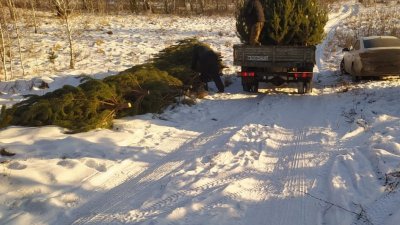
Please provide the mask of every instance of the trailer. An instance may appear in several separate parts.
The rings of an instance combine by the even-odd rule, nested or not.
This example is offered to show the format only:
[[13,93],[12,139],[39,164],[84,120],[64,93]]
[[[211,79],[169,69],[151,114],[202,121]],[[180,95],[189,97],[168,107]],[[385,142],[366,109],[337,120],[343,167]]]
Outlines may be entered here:
[[241,70],[239,74],[241,78],[243,90],[247,92],[258,92],[259,82],[263,82],[270,83],[276,86],[280,86],[291,83],[296,83],[299,94],[309,93],[312,92],[313,69],[316,62],[315,59],[315,46],[285,46],[281,45],[267,46],[253,46],[240,44],[233,46],[234,52],[234,65],[241,66]]

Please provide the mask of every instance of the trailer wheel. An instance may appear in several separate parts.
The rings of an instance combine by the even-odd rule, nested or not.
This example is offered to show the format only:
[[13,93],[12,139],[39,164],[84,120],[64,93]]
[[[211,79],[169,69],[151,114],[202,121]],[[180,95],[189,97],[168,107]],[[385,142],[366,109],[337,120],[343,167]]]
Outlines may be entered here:
[[361,76],[353,75],[352,76],[352,81],[356,83],[361,81],[362,80]]
[[252,87],[248,84],[242,84],[243,90],[243,91],[248,92],[250,92],[251,88]]
[[251,88],[251,92],[256,93],[258,93],[258,88],[259,84],[258,81],[256,81],[252,84]]
[[258,82],[257,81],[250,83],[246,83],[242,84],[243,90],[243,91],[247,92],[251,92],[256,93],[258,92]]
[[242,77],[242,83],[243,91],[248,92],[253,92],[257,93],[258,91],[258,81],[253,77]]
[[299,82],[298,85],[298,91],[297,89],[298,94],[304,94],[304,82]]
[[310,81],[306,81],[298,83],[298,94],[300,94],[311,93],[312,91],[312,82]]
[[305,87],[305,93],[312,93],[312,89],[313,89],[312,85],[312,81],[308,81],[304,83]]

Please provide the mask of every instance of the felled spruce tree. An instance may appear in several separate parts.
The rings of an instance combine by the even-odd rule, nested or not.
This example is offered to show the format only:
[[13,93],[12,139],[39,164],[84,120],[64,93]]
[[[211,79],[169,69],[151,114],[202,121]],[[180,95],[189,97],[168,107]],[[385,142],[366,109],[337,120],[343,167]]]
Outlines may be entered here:
[[28,99],[16,104],[11,108],[8,109],[2,108],[0,126],[3,127],[10,125],[32,126],[56,125],[67,128],[73,131],[79,132],[101,127],[110,127],[112,117],[112,108],[108,109],[104,103],[117,98],[114,89],[102,81],[91,79],[76,87],[67,85],[62,88],[46,94],[42,96],[26,96]]
[[[324,27],[328,19],[326,10],[314,0],[260,0],[264,8],[266,21],[260,37],[260,40],[263,45],[315,45],[321,42],[324,37]],[[249,0],[246,0],[239,3],[236,15],[236,23],[237,33],[243,44],[244,43],[248,43],[250,32],[250,28],[248,24],[246,24],[245,13],[247,2]]]
[[[182,81],[185,86],[189,87],[194,91],[198,90],[203,87],[203,85],[197,72],[193,71],[191,67],[192,63],[193,51],[196,47],[201,46],[206,48],[212,51],[211,47],[195,38],[188,38],[178,41],[176,45],[172,45],[164,49],[154,56],[154,58],[150,60],[149,64],[150,63],[160,70],[167,71],[170,75],[175,77]],[[223,68],[225,67],[222,62],[222,58],[219,53],[218,67]]]
[[105,78],[104,82],[111,86],[116,90],[116,94],[126,101],[133,103],[133,107],[119,112],[118,117],[129,116],[146,113],[157,113],[162,111],[167,106],[173,103],[176,97],[182,93],[182,82],[178,79],[169,75],[166,71],[162,71],[149,64],[144,64],[132,68],[122,72],[118,75]]
[[2,108],[0,116],[0,127],[5,127],[10,125],[31,126],[57,125],[69,129],[71,133],[82,132],[97,128],[111,128],[113,119],[125,116],[131,116],[143,113],[152,112],[160,112],[165,106],[174,102],[176,97],[182,92],[180,90],[182,85],[181,81],[155,68],[142,68],[135,71],[124,71],[117,75],[108,77],[103,80],[89,79],[77,87],[67,85],[59,89],[41,96],[34,95],[30,96],[25,100],[8,109]]
[[194,89],[199,76],[190,69],[194,48],[199,45],[206,45],[193,38],[183,40],[163,50],[147,63],[135,66],[114,76],[108,77],[102,80],[98,80],[91,78],[86,78],[83,83],[76,87],[67,85],[59,89],[41,96],[34,95],[26,96],[27,99],[7,109],[3,105],[0,115],[0,129],[9,125],[32,126],[57,125],[69,129],[71,133],[82,132],[97,128],[111,128],[113,119],[145,113],[159,113],[167,106],[175,102],[177,96],[182,95],[184,84]]

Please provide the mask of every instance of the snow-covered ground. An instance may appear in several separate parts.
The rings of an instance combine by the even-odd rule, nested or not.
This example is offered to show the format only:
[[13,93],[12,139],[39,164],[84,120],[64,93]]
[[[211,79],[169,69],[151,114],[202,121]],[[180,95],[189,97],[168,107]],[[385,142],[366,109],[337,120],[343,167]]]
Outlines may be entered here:
[[[236,68],[232,66],[232,45],[239,42],[235,34],[235,20],[227,17],[197,17],[189,18],[152,16],[112,17],[108,19],[92,18],[87,33],[81,35],[79,45],[82,53],[88,55],[79,62],[77,70],[66,70],[68,60],[60,60],[54,66],[45,57],[32,59],[28,68],[35,69],[53,90],[65,84],[78,84],[73,75],[85,74],[100,77],[110,75],[143,61],[159,50],[185,37],[197,36],[222,53],[228,67],[224,73],[234,81],[223,94],[212,93],[193,106],[179,105],[170,108],[160,115],[150,114],[116,120],[113,130],[98,130],[77,134],[65,134],[62,128],[51,126],[38,128],[10,127],[0,131],[0,147],[17,155],[0,157],[0,224],[130,224],[159,225],[170,224],[195,225],[205,224],[226,225],[238,224],[249,225],[311,225],[315,224],[346,225],[354,224],[397,225],[400,218],[400,191],[400,79],[364,82],[356,84],[350,82],[350,77],[337,76],[337,62],[341,56],[340,50],[332,48],[335,30],[342,28],[346,20],[365,10],[361,5],[347,3],[331,14],[326,28],[327,38],[318,48],[314,93],[307,95],[296,95],[290,87],[274,90],[262,89],[260,94],[242,93],[240,82],[235,76]],[[21,99],[21,94],[40,93],[44,90],[30,90],[31,80],[3,83],[0,103],[9,105]],[[54,46],[60,40],[39,38],[41,45]],[[48,24],[47,33],[57,29]],[[106,29],[98,29],[96,24],[107,25]]]

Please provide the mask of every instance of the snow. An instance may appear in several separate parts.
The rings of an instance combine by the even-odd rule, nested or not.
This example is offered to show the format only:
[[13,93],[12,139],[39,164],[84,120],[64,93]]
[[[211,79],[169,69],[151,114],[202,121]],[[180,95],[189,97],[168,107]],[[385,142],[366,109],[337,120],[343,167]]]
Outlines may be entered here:
[[[85,74],[96,77],[108,76],[143,61],[159,50],[184,37],[197,36],[221,52],[228,67],[224,73],[234,82],[221,94],[212,92],[192,106],[176,104],[161,114],[149,114],[116,120],[112,130],[101,129],[79,134],[66,134],[65,129],[53,126],[35,128],[27,127],[9,127],[0,131],[0,147],[17,154],[12,157],[0,156],[0,224],[141,224],[145,225],[182,224],[188,225],[207,224],[229,225],[236,224],[305,224],[354,224],[397,225],[399,217],[400,194],[398,185],[400,178],[393,175],[400,171],[400,81],[396,79],[351,83],[349,77],[337,75],[337,64],[343,54],[330,47],[335,41],[334,31],[344,28],[346,19],[368,9],[349,1],[330,15],[330,20],[326,28],[327,38],[317,49],[318,63],[316,67],[315,87],[312,94],[302,95],[293,94],[293,88],[261,89],[263,93],[251,94],[242,92],[240,80],[235,77],[236,68],[232,66],[232,45],[239,42],[235,34],[235,20],[229,17],[206,17],[120,16],[79,19],[90,28],[79,40],[80,50],[89,56],[80,61],[76,70],[69,70],[63,60],[58,60],[57,69],[51,70],[46,58],[31,59],[29,68],[34,68],[39,72],[16,82],[3,82],[1,88],[0,103],[10,105],[21,100],[21,94],[33,93],[40,94],[46,91],[29,89],[30,82],[39,79],[49,82],[51,91],[65,84],[79,84],[76,75]],[[40,43],[49,47],[55,44],[64,45],[54,34],[61,31],[53,24],[48,23],[45,28],[52,38],[37,37]],[[105,53],[97,54],[95,40],[99,40]],[[113,35],[105,34],[112,29]]]

